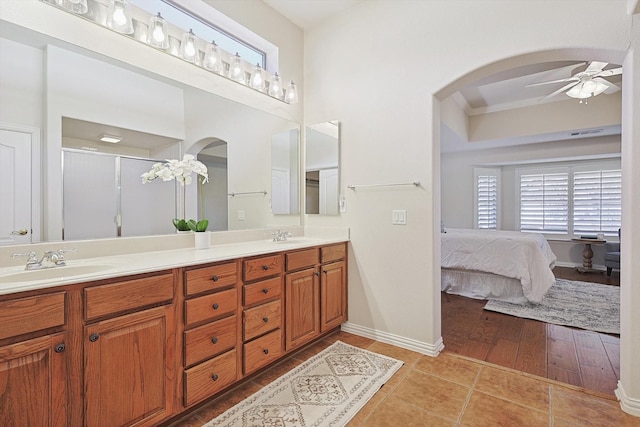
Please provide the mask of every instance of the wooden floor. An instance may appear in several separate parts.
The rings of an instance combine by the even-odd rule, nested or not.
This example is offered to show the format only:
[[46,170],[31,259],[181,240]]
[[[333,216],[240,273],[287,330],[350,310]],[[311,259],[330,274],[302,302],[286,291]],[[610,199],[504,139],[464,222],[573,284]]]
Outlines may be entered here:
[[[442,293],[442,334],[446,350],[480,360],[585,388],[612,396],[619,380],[620,349],[619,336],[588,331],[531,320],[483,310],[486,301],[473,299]],[[570,268],[555,267],[554,272],[556,278],[603,283],[619,286],[619,273],[614,272],[610,278],[603,274],[581,274]]]

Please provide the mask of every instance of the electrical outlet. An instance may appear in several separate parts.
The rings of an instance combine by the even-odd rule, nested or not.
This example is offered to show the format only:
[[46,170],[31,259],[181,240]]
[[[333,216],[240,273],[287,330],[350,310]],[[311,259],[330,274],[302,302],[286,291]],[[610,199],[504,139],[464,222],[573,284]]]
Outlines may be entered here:
[[237,213],[237,220],[240,221],[245,221],[245,211],[243,210],[238,210]]
[[407,223],[407,211],[405,210],[392,210],[392,224],[395,225],[406,225]]

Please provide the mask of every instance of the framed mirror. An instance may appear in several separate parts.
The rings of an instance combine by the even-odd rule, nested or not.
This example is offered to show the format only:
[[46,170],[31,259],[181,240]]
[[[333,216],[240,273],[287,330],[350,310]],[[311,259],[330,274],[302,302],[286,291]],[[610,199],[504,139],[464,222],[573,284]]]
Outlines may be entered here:
[[305,214],[334,215],[339,214],[340,178],[339,166],[340,162],[339,154],[340,148],[340,123],[336,121],[329,121],[305,127],[305,144],[306,149],[305,162]]

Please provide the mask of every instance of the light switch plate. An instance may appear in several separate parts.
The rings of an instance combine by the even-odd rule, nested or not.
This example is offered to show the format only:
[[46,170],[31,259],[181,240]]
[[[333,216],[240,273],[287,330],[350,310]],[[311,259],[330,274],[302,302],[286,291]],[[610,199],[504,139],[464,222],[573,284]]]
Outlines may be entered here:
[[240,221],[245,221],[245,211],[243,210],[238,210],[237,213],[237,220]]
[[392,210],[392,224],[395,225],[406,225],[407,223],[407,211],[405,210]]

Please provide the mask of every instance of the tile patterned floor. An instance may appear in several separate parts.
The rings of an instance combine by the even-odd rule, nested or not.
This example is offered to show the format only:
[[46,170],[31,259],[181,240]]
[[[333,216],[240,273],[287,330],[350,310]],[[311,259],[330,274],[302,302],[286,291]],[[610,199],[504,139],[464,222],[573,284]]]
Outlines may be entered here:
[[175,422],[172,426],[200,426],[305,360],[338,340],[404,361],[404,365],[363,408],[347,427],[432,426],[543,426],[563,427],[594,426],[640,426],[640,418],[624,413],[615,399],[579,388],[451,353],[445,351],[436,358],[343,332],[338,332],[292,356],[250,381],[224,394],[185,419]]

